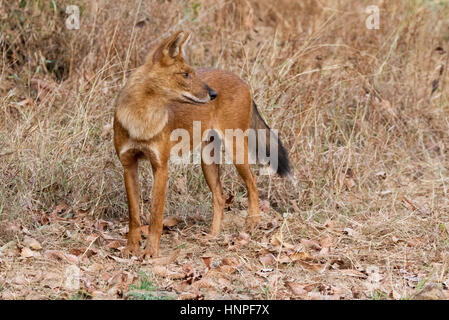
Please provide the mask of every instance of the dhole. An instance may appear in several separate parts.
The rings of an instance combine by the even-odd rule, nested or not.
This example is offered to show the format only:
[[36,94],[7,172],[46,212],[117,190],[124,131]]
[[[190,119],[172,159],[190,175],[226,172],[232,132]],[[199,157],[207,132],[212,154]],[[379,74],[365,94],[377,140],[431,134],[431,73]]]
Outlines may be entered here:
[[[146,256],[158,256],[161,234],[167,182],[168,164],[171,149],[176,142],[170,140],[170,134],[173,130],[181,128],[187,130],[192,138],[192,125],[194,121],[201,121],[201,135],[205,130],[215,128],[223,132],[227,129],[240,129],[244,131],[249,128],[269,130],[252,101],[248,87],[240,78],[229,72],[212,69],[195,70],[184,61],[181,49],[189,36],[180,30],[164,41],[147,55],[144,64],[132,73],[117,99],[114,120],[114,145],[124,171],[124,179],[129,209],[129,227],[127,252],[135,254],[139,251],[141,237],[139,207],[138,159],[147,159],[151,162],[154,178],[152,202],[149,221],[149,231],[145,252]],[[210,233],[214,237],[220,231],[225,201],[220,180],[219,164],[207,164],[202,161],[202,168],[207,183],[212,193],[213,217]],[[260,221],[256,179],[251,170],[248,161],[248,139],[244,139],[245,160],[243,164],[235,164],[236,169],[244,181],[248,190],[249,208],[246,223],[249,228],[255,227]],[[290,169],[286,152],[277,138],[266,141],[278,147],[278,162],[277,173],[282,176],[288,175]],[[190,148],[195,148],[191,139]]]

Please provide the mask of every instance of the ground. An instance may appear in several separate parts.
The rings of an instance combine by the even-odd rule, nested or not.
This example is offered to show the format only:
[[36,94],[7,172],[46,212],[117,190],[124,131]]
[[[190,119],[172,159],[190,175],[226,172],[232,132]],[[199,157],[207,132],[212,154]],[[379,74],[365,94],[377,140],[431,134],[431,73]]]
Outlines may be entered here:
[[[0,242],[0,299],[405,299],[449,299],[449,202],[448,191],[449,99],[447,66],[449,59],[449,5],[441,1],[277,1],[161,1],[25,1],[5,1],[0,4],[1,33],[0,114]],[[141,64],[149,47],[180,28],[193,33],[186,48],[186,59],[194,66],[211,66],[233,71],[247,82],[262,115],[271,127],[277,129],[292,162],[292,176],[286,179],[259,174],[260,167],[253,168],[258,176],[262,221],[257,229],[249,233],[243,228],[247,207],[246,189],[233,168],[224,165],[222,179],[228,201],[222,233],[214,240],[207,237],[211,219],[211,195],[198,165],[171,165],[160,258],[144,260],[123,255],[127,231],[127,206],[121,167],[112,145],[112,120],[115,99],[131,70]],[[142,162],[140,173],[142,192],[142,221],[144,225],[150,213],[152,177],[150,164]],[[70,29],[66,23],[68,3],[80,7],[80,29]],[[379,28],[368,28],[372,11],[366,11],[371,4],[379,9]]]

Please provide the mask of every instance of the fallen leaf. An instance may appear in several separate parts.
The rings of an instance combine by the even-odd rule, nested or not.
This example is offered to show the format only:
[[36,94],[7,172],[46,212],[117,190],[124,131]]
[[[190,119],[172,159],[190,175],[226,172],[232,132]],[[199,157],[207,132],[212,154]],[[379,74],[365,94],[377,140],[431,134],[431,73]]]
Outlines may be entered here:
[[199,280],[192,283],[192,287],[195,289],[206,288],[213,288],[215,285],[214,281],[212,279],[208,278],[203,278]]
[[322,249],[319,243],[313,240],[303,239],[300,240],[301,243],[304,247],[316,250],[320,250]]
[[322,248],[319,253],[318,255],[321,256],[325,256],[329,254],[332,244],[332,239],[329,237],[325,237],[327,238],[323,238],[320,242]]
[[259,261],[265,266],[272,265],[276,263],[276,259],[273,254],[269,253],[261,256],[259,256]]
[[34,252],[30,249],[27,247],[23,247],[21,251],[21,255],[23,258],[27,258],[34,257]]
[[41,244],[36,240],[35,239],[28,236],[25,236],[24,239],[23,244],[31,249],[36,250],[41,250],[42,248]]
[[301,296],[307,293],[308,292],[304,289],[305,285],[303,283],[291,282],[285,282],[285,286],[289,289],[290,289],[293,294],[297,296]]
[[234,273],[237,269],[236,267],[228,265],[222,265],[214,269],[212,269],[224,274],[230,274]]
[[116,293],[118,290],[117,288],[113,287],[106,293],[105,293],[100,290],[95,290],[92,292],[91,293],[92,300],[111,300],[115,298]]
[[115,249],[118,250],[123,246],[125,241],[114,240],[110,242],[104,247],[111,249]]
[[171,272],[168,276],[169,279],[174,280],[185,279],[185,274],[181,272]]
[[321,273],[325,271],[327,267],[327,265],[317,264],[308,263],[303,261],[298,261],[299,264],[303,267],[311,271],[317,272]]
[[50,215],[51,217],[55,217],[59,214],[68,209],[68,205],[65,203],[59,203],[51,213]]
[[180,249],[177,249],[172,255],[168,257],[163,257],[155,258],[151,259],[151,264],[154,265],[167,265],[172,263],[176,260],[179,255],[180,251]]
[[237,243],[242,246],[248,244],[250,241],[250,235],[245,232],[240,232],[238,238]]
[[342,269],[338,271],[347,276],[359,278],[366,279],[367,277],[368,276],[364,273],[360,271],[353,269]]
[[276,251],[280,250],[279,249],[279,247],[283,247],[283,249],[289,249],[293,250],[295,247],[295,246],[291,244],[284,241],[283,236],[279,231],[272,236],[270,240],[270,244],[276,248]]
[[202,258],[204,263],[206,266],[206,267],[210,269],[210,267],[212,259],[210,256],[203,256]]
[[48,250],[44,252],[44,256],[50,259],[52,259],[62,261],[66,261],[72,264],[75,264],[79,262],[79,259],[74,255],[70,254],[66,254],[61,251],[57,250]]
[[178,297],[179,300],[199,300],[204,297],[201,294],[197,293],[192,293],[184,292],[186,293],[181,293]]
[[274,246],[278,246],[282,245],[283,242],[282,235],[278,232],[276,233],[272,236],[270,240],[270,244]]
[[44,252],[44,255],[48,258],[58,260],[65,260],[65,254],[63,252],[56,250],[48,250]]
[[84,255],[82,256],[90,257],[98,253],[98,250],[93,248],[73,248],[69,250],[70,255],[79,256]]
[[178,224],[181,220],[178,218],[174,216],[170,216],[163,219],[163,226],[167,228],[172,227]]
[[278,262],[283,263],[289,263],[299,261],[305,261],[312,260],[312,256],[307,252],[296,252],[292,254],[291,254],[278,259]]
[[57,273],[53,272],[47,272],[46,274],[45,272],[44,279],[39,283],[45,287],[47,287],[53,289],[60,287],[62,284],[62,280],[63,280],[61,275]]
[[96,263],[94,263],[90,265],[87,269],[88,272],[97,273],[98,273],[104,269],[104,265],[102,264]]
[[226,265],[227,265],[235,267],[239,266],[240,264],[239,260],[235,258],[224,258],[221,263],[221,264]]

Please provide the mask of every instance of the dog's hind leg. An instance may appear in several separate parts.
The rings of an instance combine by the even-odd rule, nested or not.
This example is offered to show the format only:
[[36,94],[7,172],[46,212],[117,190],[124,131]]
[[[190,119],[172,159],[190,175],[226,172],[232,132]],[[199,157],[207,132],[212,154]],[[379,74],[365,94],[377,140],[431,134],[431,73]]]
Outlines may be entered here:
[[247,218],[246,219],[246,224],[248,229],[251,230],[255,228],[259,224],[260,220],[259,200],[257,186],[257,180],[255,176],[252,172],[249,164],[235,164],[237,171],[244,181],[246,185],[248,193],[248,205],[249,205]]
[[219,164],[211,163],[213,164],[207,164],[203,162],[201,164],[204,175],[207,183],[212,193],[213,213],[213,218],[210,231],[210,235],[215,236],[219,234],[221,227],[223,216],[225,200],[223,195],[223,191],[220,179]]

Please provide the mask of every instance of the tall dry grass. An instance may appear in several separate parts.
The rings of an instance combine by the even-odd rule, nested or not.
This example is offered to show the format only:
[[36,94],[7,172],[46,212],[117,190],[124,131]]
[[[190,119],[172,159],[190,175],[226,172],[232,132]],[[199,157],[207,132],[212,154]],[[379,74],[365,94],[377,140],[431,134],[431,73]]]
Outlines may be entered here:
[[[288,212],[286,237],[294,241],[301,237],[313,237],[322,232],[315,227],[333,221],[358,233],[355,239],[342,239],[340,245],[351,261],[359,263],[382,263],[391,267],[404,261],[404,250],[393,239],[417,244],[406,255],[422,267],[435,263],[447,266],[449,238],[448,162],[449,130],[448,60],[449,43],[449,5],[440,1],[342,1],[338,0],[272,1],[239,0],[227,1],[53,1],[51,6],[41,1],[5,1],[1,4],[0,166],[0,221],[19,220],[31,229],[36,226],[30,211],[51,212],[59,203],[66,203],[72,211],[83,210],[97,218],[126,219],[127,208],[121,172],[111,141],[111,123],[115,98],[131,70],[140,64],[149,47],[176,30],[182,29],[193,33],[185,53],[193,66],[210,66],[231,70],[247,81],[263,116],[271,127],[278,129],[291,158],[294,178],[287,180],[263,176],[259,178],[260,198],[270,200],[272,217]],[[166,213],[188,215],[198,212],[210,221],[210,194],[198,166],[171,166]],[[223,174],[225,192],[235,195],[234,209],[246,209],[244,186],[230,166]],[[81,27],[78,31],[65,28],[66,4],[77,4],[81,9]],[[141,172],[143,210],[147,215],[151,198],[151,170],[147,164]],[[367,30],[365,8],[372,3],[380,7],[380,30]],[[7,233],[0,237],[0,245],[9,240]]]

